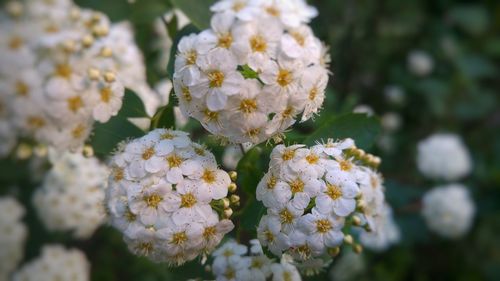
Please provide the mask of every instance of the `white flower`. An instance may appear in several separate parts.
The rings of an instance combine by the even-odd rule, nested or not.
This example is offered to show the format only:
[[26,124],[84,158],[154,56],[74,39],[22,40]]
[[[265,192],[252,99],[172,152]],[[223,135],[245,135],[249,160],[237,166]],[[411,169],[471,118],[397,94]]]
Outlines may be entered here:
[[300,281],[302,280],[298,271],[296,267],[291,264],[286,262],[283,262],[279,264],[273,264],[271,268],[273,276],[272,280],[275,281]]
[[25,210],[23,206],[18,203],[14,198],[8,197],[0,197],[0,233],[3,233],[0,237],[0,248],[2,249],[0,252],[0,280],[8,280],[9,275],[17,266],[23,257],[24,245],[27,235],[27,228],[21,220],[21,218],[24,214]]
[[426,193],[422,200],[423,205],[422,214],[428,226],[431,230],[444,237],[452,239],[460,238],[466,234],[472,225],[476,209],[474,202],[465,186],[458,184],[450,184],[445,186],[439,186]]
[[386,99],[392,104],[396,105],[400,105],[404,104],[406,97],[404,90],[400,86],[396,85],[389,85],[384,88],[384,94]]
[[353,212],[356,206],[355,197],[359,192],[359,188],[355,181],[354,181],[345,173],[336,171],[327,173],[326,178],[326,184],[322,192],[317,198],[316,203],[319,211],[325,213],[333,212],[337,215],[343,217],[347,216]]
[[42,248],[41,256],[23,266],[19,271],[15,273],[12,280],[16,281],[55,280],[65,280],[86,281],[90,280],[90,265],[83,252],[76,249],[66,250],[63,246],[57,245],[49,245]]
[[421,77],[429,75],[432,71],[434,67],[434,62],[432,58],[427,52],[420,50],[416,50],[409,53],[408,58],[407,57],[409,70],[414,74]]
[[65,153],[57,157],[52,157],[52,161],[53,167],[46,175],[43,181],[42,186],[37,189],[33,196],[33,202],[39,216],[42,221],[47,228],[52,231],[70,231],[75,238],[84,239],[89,238],[100,225],[104,223],[106,217],[104,207],[102,202],[105,196],[106,180],[109,174],[107,167],[99,162],[96,158],[86,158],[80,154]]
[[124,90],[123,86],[119,83],[113,83],[109,85],[104,84],[99,86],[99,96],[96,95],[97,100],[94,101],[95,106],[93,109],[93,116],[95,120],[105,124],[113,116],[117,115],[122,106],[122,99],[124,94]]
[[466,176],[472,171],[472,162],[471,157],[466,147],[461,139],[458,135],[450,134],[434,134],[423,140],[418,145],[417,165],[422,174],[431,179],[457,180]]
[[198,35],[189,35],[182,39],[177,52],[174,80],[174,89],[180,103],[180,108],[184,113],[200,121],[204,127],[213,134],[232,143],[259,143],[274,137],[278,137],[297,121],[298,116],[302,116],[301,121],[306,121],[319,111],[323,102],[325,89],[328,81],[327,62],[325,48],[313,34],[310,28],[305,25],[317,12],[302,0],[285,1],[237,0],[225,0],[215,3],[211,8],[215,13],[211,21],[211,28],[203,31]]
[[378,165],[380,160],[376,157],[356,148],[353,139],[335,141],[329,138],[324,144],[319,143],[311,148],[298,144],[289,146],[281,145],[276,146],[271,153],[269,169],[258,184],[256,191],[256,197],[268,210],[262,218],[257,229],[257,235],[262,245],[278,256],[285,254],[290,255],[302,265],[305,272],[313,275],[326,266],[331,259],[330,254],[334,253],[344,244],[344,235],[352,230],[344,227],[344,221],[356,221],[356,225],[373,229],[380,229],[386,239],[393,243],[395,238],[390,233],[386,217],[381,218],[385,202],[383,180],[374,167]]
[[219,219],[224,215],[222,211],[212,206],[221,206],[222,199],[226,200],[231,180],[228,174],[218,168],[213,155],[202,146],[191,142],[187,133],[165,129],[157,129],[140,138],[125,144],[114,156],[110,164],[112,171],[105,200],[112,224],[124,234],[124,239],[132,252],[158,262],[166,262],[172,265],[179,265],[194,259],[201,254],[210,253],[235,226],[229,219]]
[[327,248],[333,248],[342,244],[344,236],[341,231],[344,222],[342,218],[323,214],[313,208],[312,213],[302,216],[299,222],[299,227],[302,228],[307,235],[307,240],[315,250],[323,251]]

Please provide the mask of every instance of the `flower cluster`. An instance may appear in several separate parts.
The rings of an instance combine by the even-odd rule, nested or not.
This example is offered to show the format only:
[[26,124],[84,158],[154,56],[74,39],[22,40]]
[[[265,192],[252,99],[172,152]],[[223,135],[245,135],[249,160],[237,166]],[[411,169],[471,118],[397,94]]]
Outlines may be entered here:
[[111,25],[107,16],[99,12],[77,7],[69,0],[47,1],[10,1],[6,8],[9,13],[0,18],[0,59],[3,63],[0,67],[0,87],[2,91],[0,97],[0,154],[8,154],[19,138],[32,138],[41,143],[47,144],[62,150],[70,149],[75,150],[80,149],[91,132],[94,121],[106,122],[120,110],[124,93],[124,85],[139,87],[138,92],[148,92],[145,83],[145,73],[141,54],[133,42],[133,38],[123,25]]
[[417,164],[419,169],[422,174],[431,179],[453,180],[457,180],[469,174],[472,168],[472,161],[467,148],[459,136],[452,134],[434,134],[419,143],[418,147]]
[[60,156],[53,158],[53,166],[49,172],[45,175],[42,186],[37,189],[33,196],[33,203],[41,220],[47,228],[52,231],[71,231],[73,236],[77,238],[84,239],[90,237],[99,226],[105,222],[105,212],[103,201],[105,196],[106,180],[109,175],[109,171],[107,167],[99,162],[96,158],[86,158],[80,154],[65,153]]
[[75,249],[66,250],[62,245],[51,245],[43,247],[41,256],[35,260],[25,265],[17,272],[13,275],[13,281],[36,281],[62,280],[85,281],[90,280],[90,265],[82,251]]
[[211,9],[215,13],[211,20],[211,28],[198,34],[192,34],[181,39],[175,61],[174,88],[183,112],[199,121],[210,132],[223,140],[235,143],[259,143],[271,138],[279,138],[282,133],[299,119],[303,121],[310,119],[322,106],[328,81],[328,72],[327,67],[329,60],[327,49],[314,35],[307,23],[318,13],[315,9],[308,6],[304,0],[276,1],[232,0],[222,0],[213,5]]
[[282,281],[298,281],[302,280],[296,267],[284,256],[281,263],[275,263],[264,254],[261,246],[258,240],[252,240],[249,252],[246,246],[231,241],[226,243],[213,253],[214,261],[212,267],[212,271],[216,277],[216,281],[264,281],[269,280]]
[[236,186],[232,181],[235,177],[218,168],[214,155],[198,144],[191,142],[187,133],[163,129],[157,129],[138,139],[133,140],[123,145],[111,160],[112,169],[106,201],[112,224],[123,233],[130,250],[138,255],[146,256],[154,261],[178,265],[193,259],[199,255],[211,252],[220,242],[224,235],[232,230],[234,226],[228,218],[232,213],[231,204],[236,202],[237,196],[231,196],[232,201],[227,198],[229,190],[234,191]]
[[472,225],[475,212],[475,205],[466,187],[460,184],[450,184],[445,186],[439,186],[426,193],[422,200],[423,205],[422,214],[429,228],[433,231],[444,237],[453,239],[461,237],[466,234]]
[[17,266],[23,256],[24,244],[27,234],[27,230],[25,225],[20,220],[25,211],[23,206],[18,203],[14,198],[6,197],[2,197],[0,200],[0,257],[0,280],[8,280],[8,276]]
[[361,251],[361,245],[354,243],[351,235],[344,232],[344,226],[349,225],[360,226],[362,231],[378,231],[378,218],[384,210],[385,204],[384,188],[382,184],[382,179],[375,169],[380,163],[380,159],[356,148],[352,139],[336,142],[329,140],[324,144],[318,144],[310,148],[300,145],[285,146],[280,144],[272,151],[269,171],[260,182],[257,188],[257,199],[262,201],[268,213],[262,218],[258,227],[258,239],[273,253],[279,256],[283,253],[291,254],[295,260],[305,262],[319,258],[329,260],[328,255],[338,255],[339,247],[345,242],[352,245],[355,251]]

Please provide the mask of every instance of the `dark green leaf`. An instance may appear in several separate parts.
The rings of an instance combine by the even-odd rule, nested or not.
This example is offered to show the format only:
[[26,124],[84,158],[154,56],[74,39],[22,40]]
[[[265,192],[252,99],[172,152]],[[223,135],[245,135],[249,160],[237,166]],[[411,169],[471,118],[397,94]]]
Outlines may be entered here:
[[177,8],[181,10],[191,21],[195,26],[202,30],[210,27],[210,21],[212,14],[210,10],[210,6],[216,1],[214,0],[171,0],[172,4]]
[[483,32],[486,30],[489,23],[488,11],[483,7],[479,5],[462,5],[456,7],[451,10],[449,15],[452,20],[464,30],[472,34],[478,34]]
[[338,139],[351,138],[355,140],[356,144],[359,148],[366,149],[370,148],[375,141],[381,129],[379,121],[374,117],[369,117],[364,114],[357,114],[349,113],[338,117],[334,117],[328,120],[314,132],[303,141],[307,145],[314,145],[318,141],[324,140],[325,141],[329,138]]
[[175,13],[171,20],[167,23],[167,30],[170,37],[171,38],[175,38],[178,30],[178,19]]
[[174,38],[170,54],[170,58],[167,67],[167,74],[170,80],[173,80],[173,76],[175,69],[175,60],[177,52],[177,46],[181,39],[185,36],[189,35],[193,33],[198,33],[199,29],[194,26],[195,25],[189,24],[176,33],[176,37]]
[[[175,127],[175,123],[174,106],[172,102],[171,103],[159,109],[152,119],[151,124],[151,128],[149,129],[164,128],[173,128]],[[173,88],[170,94],[170,100],[172,101],[173,99]]]
[[121,109],[119,113],[120,116],[126,118],[133,118],[148,117],[148,114],[146,112],[145,107],[142,101],[137,95],[136,93],[129,89],[125,89],[125,94],[123,98],[123,104]]
[[93,135],[90,140],[90,143],[94,150],[96,154],[103,156],[109,155],[116,147],[118,143],[129,138],[135,138],[144,135],[144,132],[130,122],[125,118],[120,115],[111,118],[106,124],[98,123],[94,126]]

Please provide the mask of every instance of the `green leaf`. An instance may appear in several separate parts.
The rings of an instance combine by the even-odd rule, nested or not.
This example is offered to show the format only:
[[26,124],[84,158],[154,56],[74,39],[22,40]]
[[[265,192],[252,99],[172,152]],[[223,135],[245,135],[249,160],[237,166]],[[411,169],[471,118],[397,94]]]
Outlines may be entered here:
[[167,23],[167,30],[170,38],[175,38],[178,30],[178,19],[175,13],[171,20]]
[[145,132],[134,125],[125,118],[120,115],[117,116],[113,117],[106,123],[98,123],[94,126],[93,135],[90,140],[90,144],[93,148],[95,153],[101,156],[105,156],[110,154],[116,147],[120,142],[125,140],[129,138],[134,138],[141,137]]
[[175,7],[179,9],[190,19],[193,24],[201,30],[206,29],[210,27],[210,21],[212,14],[210,8],[215,1],[216,0],[171,0],[171,2]]
[[174,70],[175,72],[175,62],[177,51],[177,47],[182,37],[195,33],[199,33],[199,29],[194,26],[195,25],[189,24],[176,33],[176,37],[174,38],[170,53],[170,58],[167,67],[167,74],[169,79],[173,81]]
[[129,89],[126,89],[125,92],[123,99],[123,104],[121,109],[119,113],[119,115],[125,118],[137,118],[144,117],[149,118],[148,114],[146,112],[145,107],[142,101],[136,93]]
[[381,130],[380,124],[377,118],[368,116],[364,114],[358,114],[351,113],[331,118],[304,140],[305,145],[314,145],[318,141],[324,140],[325,141],[329,138],[338,139],[351,138],[355,140],[356,146],[363,149],[367,149],[372,146]]
[[[175,122],[174,107],[173,103],[171,103],[159,109],[156,113],[152,119],[151,124],[151,130],[158,128],[174,128],[175,126]],[[173,92],[173,88],[170,93],[170,97],[169,100],[173,101],[174,90]]]
[[451,9],[449,16],[458,26],[467,32],[471,34],[479,34],[485,32],[489,24],[490,18],[489,20],[488,12],[485,8],[479,5],[469,4],[464,4]]
[[259,77],[258,73],[249,66],[245,64],[246,65],[238,66],[238,70],[242,75],[245,79],[258,79]]

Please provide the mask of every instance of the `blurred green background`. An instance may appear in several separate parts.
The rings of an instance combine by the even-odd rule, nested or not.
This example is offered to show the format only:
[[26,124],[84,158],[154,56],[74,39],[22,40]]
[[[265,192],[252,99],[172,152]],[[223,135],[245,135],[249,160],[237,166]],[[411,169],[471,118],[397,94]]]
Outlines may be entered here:
[[[319,9],[319,16],[311,23],[316,35],[331,47],[331,69],[333,73],[322,113],[314,122],[310,121],[299,125],[288,136],[289,143],[330,122],[332,117],[351,112],[357,104],[371,105],[378,117],[390,111],[401,116],[402,126],[397,130],[388,131],[378,127],[374,130],[382,137],[390,140],[391,146],[365,144],[369,151],[383,158],[381,169],[386,179],[388,201],[393,206],[397,222],[401,229],[402,242],[383,253],[364,252],[363,257],[367,265],[365,271],[355,276],[355,280],[500,280],[500,71],[500,2],[495,0],[473,1],[431,0],[422,1],[374,0],[342,1],[317,0],[309,2]],[[189,278],[212,278],[199,264],[198,260],[179,268],[171,268],[136,257],[128,252],[119,233],[108,227],[101,227],[91,240],[81,242],[75,241],[63,233],[48,233],[40,223],[31,205],[31,194],[38,184],[29,172],[28,162],[17,160],[1,160],[0,195],[13,194],[27,206],[28,210],[25,220],[29,226],[29,237],[26,247],[26,261],[39,255],[40,246],[49,243],[61,243],[83,249],[92,264],[92,280],[185,280]],[[475,170],[464,182],[471,190],[478,209],[474,225],[468,236],[456,241],[445,240],[429,232],[419,214],[419,200],[423,193],[439,183],[424,179],[416,170],[415,155],[417,142],[430,134],[441,131],[453,132],[462,136],[473,156]],[[130,20],[135,27],[137,43],[144,52],[151,86],[169,74],[157,68],[160,52],[153,45],[158,36],[153,26],[158,17],[176,7],[184,11],[198,27],[206,27],[210,14],[208,10],[211,0],[137,0],[133,2],[122,0],[77,0],[76,4],[105,12],[114,21]],[[266,154],[270,148],[262,146],[265,151],[249,153],[240,166],[248,169],[239,178],[247,195],[242,196],[247,208],[239,226],[250,236],[258,219],[255,215],[262,208],[250,198],[257,173],[263,173],[268,159]],[[432,73],[423,77],[412,74],[408,69],[407,56],[414,50],[424,50],[432,58],[434,66]],[[211,140],[197,122],[190,121],[184,129],[191,132],[195,140],[207,143],[220,161],[223,149]],[[402,90],[404,101],[399,103],[388,100],[386,92],[387,86],[395,86]],[[328,280],[328,270],[321,275],[309,280]]]

